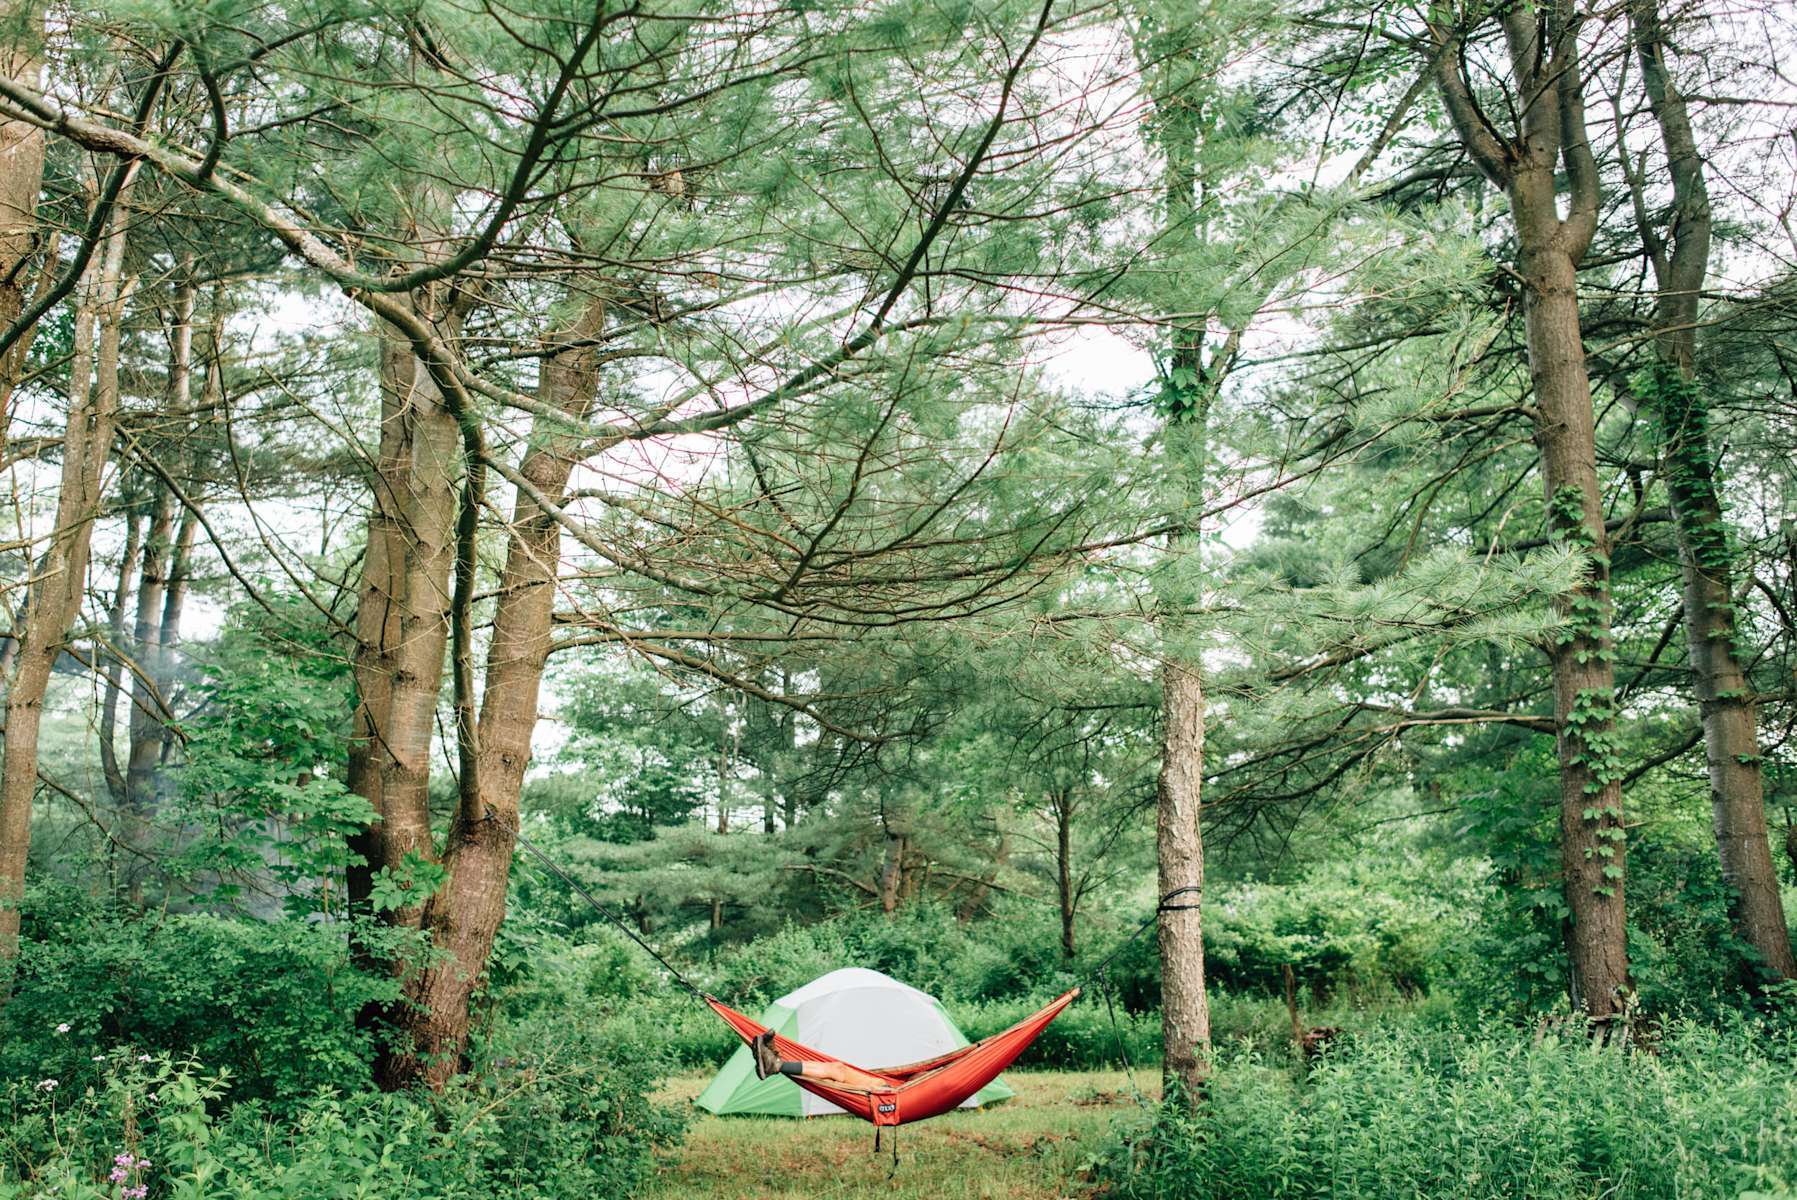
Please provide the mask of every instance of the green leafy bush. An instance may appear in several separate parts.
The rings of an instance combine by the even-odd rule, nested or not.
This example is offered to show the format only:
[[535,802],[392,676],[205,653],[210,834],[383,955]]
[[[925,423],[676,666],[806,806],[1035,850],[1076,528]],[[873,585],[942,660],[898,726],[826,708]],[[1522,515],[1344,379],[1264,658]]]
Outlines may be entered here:
[[[1213,887],[1207,895],[1204,916],[1207,984],[1223,993],[1280,995],[1284,968],[1289,965],[1314,1004],[1342,990],[1366,997],[1417,997],[1456,979],[1466,968],[1474,949],[1473,933],[1494,890],[1482,879],[1483,863],[1419,858],[1391,861],[1320,863],[1286,882],[1247,881]],[[1155,938],[1147,935],[1128,944],[1119,955],[1111,970],[1122,1002],[1134,1012],[1154,1008],[1159,1001],[1159,964]]]
[[179,902],[200,894],[210,905],[251,905],[272,880],[284,911],[298,918],[329,910],[334,897],[319,882],[339,876],[348,859],[347,837],[373,818],[368,801],[349,792],[340,776],[352,703],[349,665],[337,643],[339,629],[299,595],[276,596],[268,608],[246,602],[235,607],[218,639],[197,649],[201,670],[193,685],[196,709],[183,723],[184,747],[175,787],[156,807],[158,875],[183,885],[174,895]]
[[[1467,1011],[1522,1012],[1566,1007],[1567,979],[1563,926],[1569,914],[1562,891],[1558,844],[1558,781],[1551,743],[1536,742],[1498,766],[1467,764],[1442,777],[1447,789],[1465,810],[1470,830],[1487,859],[1492,884],[1479,899],[1452,982]],[[1707,810],[1682,783],[1649,777],[1631,789],[1626,890],[1630,971],[1642,1008],[1655,1013],[1706,1014],[1720,1019],[1761,1002],[1761,975],[1752,949],[1734,931]]]
[[73,1095],[52,1079],[14,1082],[0,1094],[0,1200],[57,1196],[58,1200],[280,1200],[293,1197],[363,1197],[372,1200],[486,1200],[492,1196],[620,1198],[636,1194],[652,1169],[654,1149],[679,1136],[679,1118],[647,1101],[655,1056],[624,1052],[602,1070],[590,1044],[537,1029],[531,1043],[552,1052],[462,1081],[444,1093],[345,1094],[327,1086],[280,1115],[255,1102],[227,1105],[229,1072],[209,1073],[192,1061],[113,1055],[94,1084]]
[[1499,1027],[1470,1032],[1389,1031],[1357,1034],[1307,1073],[1271,1066],[1255,1052],[1223,1054],[1208,1101],[1193,1115],[1163,1108],[1151,1124],[1120,1133],[1091,1166],[1102,1195],[1126,1198],[1205,1196],[1214,1200],[1385,1197],[1555,1200],[1602,1196],[1642,1199],[1791,1195],[1797,1172],[1797,1034],[1754,1031],[1739,1022],[1729,1029],[1680,1025],[1651,1053],[1630,1053],[1550,1036],[1537,1046],[1526,1033]]
[[0,1079],[58,1078],[66,1087],[83,1088],[99,1073],[95,1055],[123,1046],[137,1053],[192,1055],[231,1074],[234,1097],[278,1102],[311,1094],[324,1085],[348,1091],[366,1087],[372,1046],[353,1018],[366,1001],[393,998],[394,983],[354,969],[340,929],[306,922],[236,920],[207,915],[136,914],[95,903],[64,888],[33,889],[23,913],[24,933],[13,998],[0,1013]]

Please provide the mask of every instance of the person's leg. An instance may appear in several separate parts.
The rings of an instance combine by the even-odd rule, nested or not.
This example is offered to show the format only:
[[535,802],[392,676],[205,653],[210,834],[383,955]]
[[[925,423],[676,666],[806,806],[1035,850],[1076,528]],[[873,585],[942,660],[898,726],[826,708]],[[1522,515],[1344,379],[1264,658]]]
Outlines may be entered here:
[[888,1081],[848,1065],[836,1062],[808,1060],[782,1060],[779,1069],[782,1074],[797,1075],[854,1089],[870,1091],[881,1091],[889,1089],[891,1085]]
[[891,1086],[888,1081],[845,1064],[815,1060],[787,1060],[780,1058],[773,1044],[773,1034],[770,1030],[751,1040],[750,1046],[758,1077],[765,1078],[773,1074],[800,1076],[845,1087],[871,1091],[885,1090]]

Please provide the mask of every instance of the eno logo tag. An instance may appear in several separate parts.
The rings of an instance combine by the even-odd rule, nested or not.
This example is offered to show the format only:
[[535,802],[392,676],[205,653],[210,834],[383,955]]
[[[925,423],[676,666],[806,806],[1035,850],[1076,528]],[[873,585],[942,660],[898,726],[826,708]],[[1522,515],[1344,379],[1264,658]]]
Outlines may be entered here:
[[896,1103],[883,1103],[878,1106],[878,1111],[883,1114],[896,1111]]

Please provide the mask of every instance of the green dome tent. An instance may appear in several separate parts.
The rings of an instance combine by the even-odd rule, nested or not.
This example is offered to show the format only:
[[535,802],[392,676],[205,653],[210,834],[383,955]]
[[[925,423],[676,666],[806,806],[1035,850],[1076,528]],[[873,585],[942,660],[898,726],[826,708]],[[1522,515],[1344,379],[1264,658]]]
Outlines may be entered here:
[[[923,1061],[970,1044],[936,998],[878,972],[859,967],[833,971],[768,1005],[760,1023],[789,1038],[849,1062],[893,1066]],[[749,1114],[806,1117],[844,1112],[839,1106],[799,1088],[786,1076],[757,1079],[748,1047],[740,1046],[697,1099],[695,1104],[715,1114]],[[1009,1098],[1015,1093],[1000,1080],[994,1080],[960,1105],[974,1108]]]

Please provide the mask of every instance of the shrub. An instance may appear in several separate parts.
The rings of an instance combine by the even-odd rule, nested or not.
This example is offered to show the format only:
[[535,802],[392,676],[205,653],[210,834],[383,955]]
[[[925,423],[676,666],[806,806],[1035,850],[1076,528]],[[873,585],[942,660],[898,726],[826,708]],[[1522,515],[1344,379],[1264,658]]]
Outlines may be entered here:
[[1360,1034],[1301,1077],[1291,1069],[1271,1067],[1254,1052],[1223,1055],[1207,1102],[1194,1115],[1163,1108],[1151,1125],[1120,1133],[1091,1166],[1102,1193],[1116,1197],[1323,1198],[1394,1196],[1554,1200],[1603,1195],[1639,1200],[1784,1194],[1797,1182],[1797,1036],[1751,1031],[1739,1024],[1726,1031],[1684,1025],[1669,1033],[1658,1053],[1629,1053],[1551,1037],[1537,1045],[1508,1027],[1427,1035],[1414,1030]]
[[95,1085],[74,1096],[42,1083],[15,1082],[0,1094],[0,1200],[56,1196],[60,1200],[285,1200],[290,1197],[358,1196],[371,1200],[476,1200],[494,1196],[620,1198],[636,1194],[652,1170],[654,1149],[679,1135],[679,1118],[646,1100],[656,1059],[626,1052],[603,1071],[593,1068],[592,1048],[577,1040],[556,1045],[546,1056],[463,1081],[440,1096],[422,1093],[346,1095],[326,1086],[280,1115],[253,1101],[224,1108],[230,1074],[208,1072],[192,1061],[113,1055]]
[[[1291,882],[1246,881],[1214,887],[1206,899],[1204,918],[1207,982],[1233,993],[1279,994],[1284,966],[1290,965],[1317,1002],[1343,989],[1365,996],[1417,996],[1459,976],[1471,952],[1471,934],[1493,889],[1480,880],[1481,864],[1420,858],[1398,862],[1319,863]],[[1154,938],[1143,936],[1124,949],[1112,970],[1122,999],[1134,1011],[1158,1004],[1159,966]]]
[[366,1086],[371,1048],[368,1037],[356,1029],[354,1015],[366,1001],[392,995],[392,984],[353,969],[339,928],[295,921],[234,920],[200,914],[142,915],[103,907],[64,889],[33,890],[24,917],[24,934],[13,998],[0,1013],[0,1078],[59,1078],[66,1087],[84,1087],[96,1074],[95,1053],[125,1045],[135,1052],[193,1056],[228,1072],[237,1098],[277,1101],[312,1094],[325,1085],[349,1092]]

